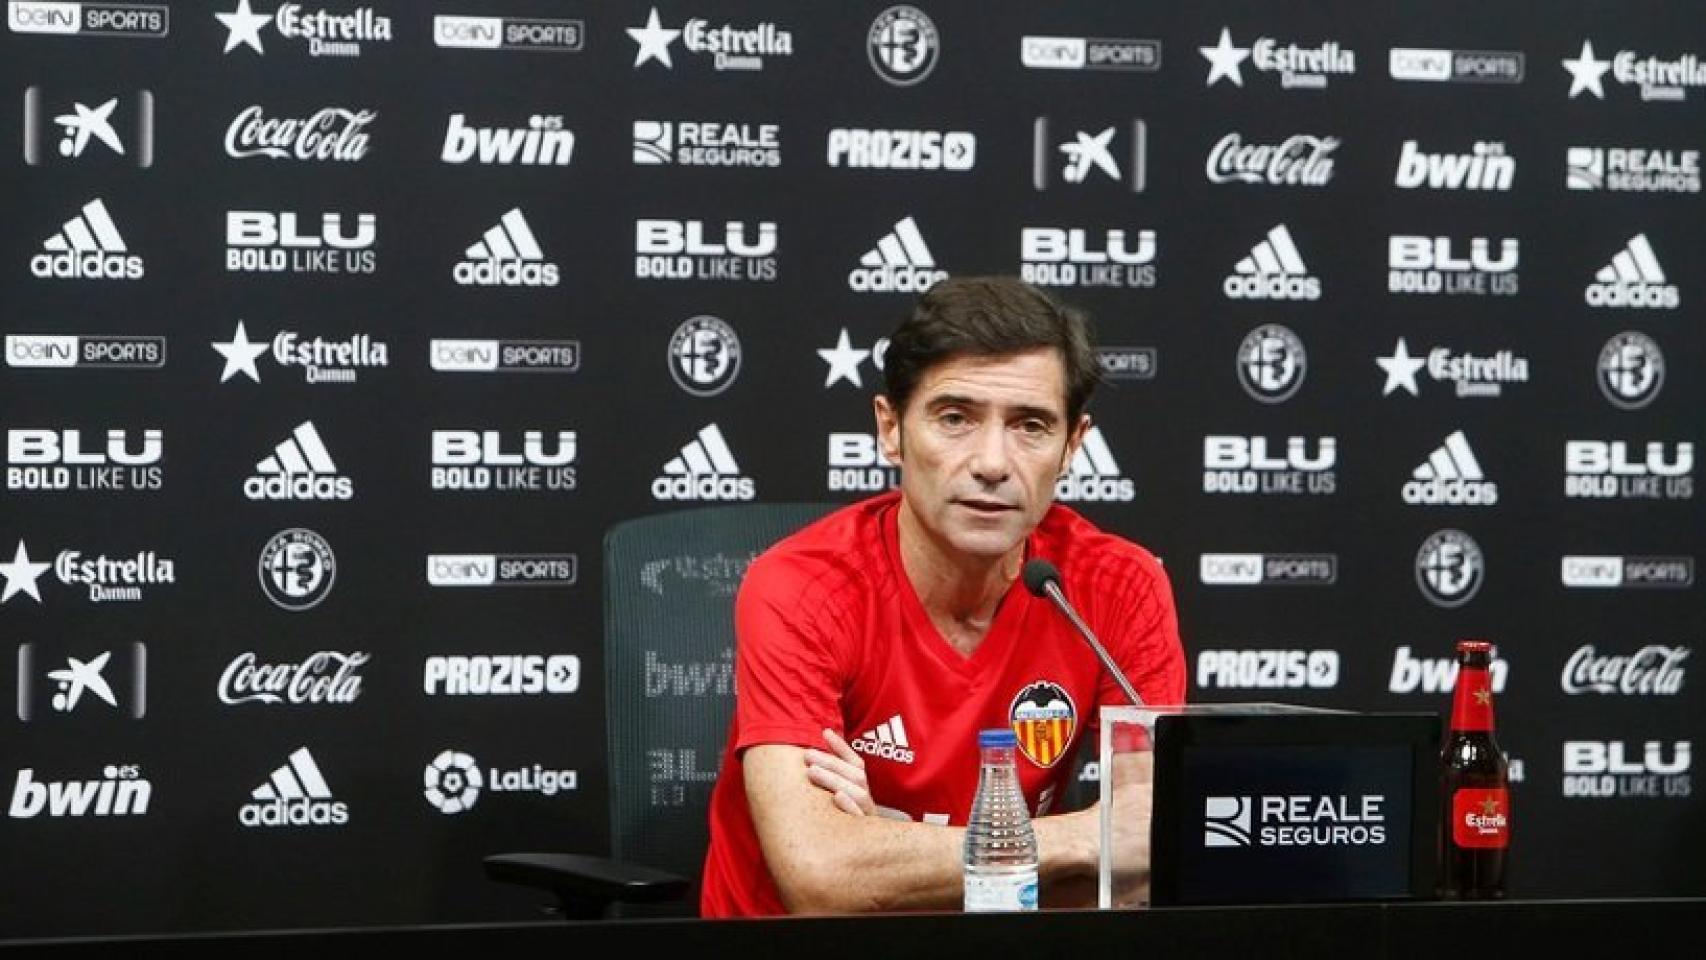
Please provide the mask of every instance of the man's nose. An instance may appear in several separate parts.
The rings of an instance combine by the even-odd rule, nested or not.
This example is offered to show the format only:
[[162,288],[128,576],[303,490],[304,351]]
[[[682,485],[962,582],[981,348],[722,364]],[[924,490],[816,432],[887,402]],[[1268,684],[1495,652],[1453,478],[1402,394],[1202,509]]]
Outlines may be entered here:
[[1006,481],[1012,472],[1008,435],[1004,425],[997,422],[990,422],[980,428],[975,439],[970,462],[970,470],[974,477],[985,485],[994,486]]

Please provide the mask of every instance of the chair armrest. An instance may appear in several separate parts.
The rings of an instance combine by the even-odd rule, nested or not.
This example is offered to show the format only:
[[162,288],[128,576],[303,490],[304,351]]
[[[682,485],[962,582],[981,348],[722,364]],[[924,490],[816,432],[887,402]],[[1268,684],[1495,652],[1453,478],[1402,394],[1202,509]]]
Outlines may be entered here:
[[567,918],[590,919],[604,916],[612,903],[657,903],[681,899],[691,886],[688,880],[677,875],[631,863],[584,855],[548,853],[506,853],[487,856],[483,861],[487,877],[495,881],[519,884],[548,890],[557,896]]

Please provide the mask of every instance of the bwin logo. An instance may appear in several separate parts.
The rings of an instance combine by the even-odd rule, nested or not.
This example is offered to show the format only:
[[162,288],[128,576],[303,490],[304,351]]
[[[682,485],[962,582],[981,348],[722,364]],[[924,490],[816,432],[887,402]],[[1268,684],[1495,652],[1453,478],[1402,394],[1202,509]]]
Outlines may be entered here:
[[136,765],[106,765],[102,771],[102,779],[89,781],[41,782],[33,780],[34,770],[30,768],[19,769],[8,811],[9,817],[16,819],[33,818],[44,813],[49,817],[118,816],[143,815],[147,813],[152,791],[151,781],[141,778]]
[[1506,191],[1511,187],[1516,171],[1516,158],[1507,155],[1503,142],[1475,142],[1470,154],[1433,154],[1420,152],[1417,141],[1404,141],[1394,181],[1399,188],[1412,189],[1422,187],[1451,190]]
[[1595,282],[1587,287],[1585,293],[1586,302],[1591,306],[1660,309],[1676,309],[1681,302],[1678,287],[1666,282],[1666,276],[1647,237],[1642,233],[1631,238],[1625,249],[1617,253],[1609,263],[1596,272]]
[[1086,434],[1081,445],[1074,453],[1066,474],[1057,481],[1054,498],[1063,502],[1086,501],[1109,501],[1128,502],[1135,498],[1134,482],[1122,475],[1099,427],[1092,427]]
[[756,496],[755,480],[743,475],[718,426],[714,422],[701,429],[693,440],[681,448],[680,453],[665,464],[663,474],[654,479],[651,489],[654,498],[661,501],[750,501]]
[[1250,254],[1237,262],[1233,274],[1225,278],[1222,289],[1230,299],[1318,300],[1321,295],[1321,281],[1310,275],[1286,225],[1280,224],[1270,230],[1265,238],[1252,248]]
[[571,162],[575,141],[574,132],[563,128],[563,118],[559,115],[531,115],[525,128],[493,128],[468,126],[465,113],[452,113],[450,117],[440,157],[444,163],[462,164],[473,160],[481,164],[565,166]]
[[[1449,693],[1454,690],[1459,667],[1455,660],[1447,658],[1420,658],[1413,656],[1409,646],[1405,645],[1396,649],[1389,681],[1389,693],[1406,694],[1418,692],[1434,694]],[[1498,657],[1496,652],[1489,668],[1491,685],[1496,694],[1504,691],[1509,672],[1509,662]]]
[[1204,823],[1204,847],[1248,847],[1253,845],[1251,826],[1252,803],[1249,797],[1210,796],[1205,798]]
[[852,290],[860,292],[897,292],[914,293],[923,292],[948,275],[945,271],[939,269],[913,218],[909,216],[895,223],[891,231],[880,240],[876,246],[861,257],[860,266],[849,272],[848,283]]

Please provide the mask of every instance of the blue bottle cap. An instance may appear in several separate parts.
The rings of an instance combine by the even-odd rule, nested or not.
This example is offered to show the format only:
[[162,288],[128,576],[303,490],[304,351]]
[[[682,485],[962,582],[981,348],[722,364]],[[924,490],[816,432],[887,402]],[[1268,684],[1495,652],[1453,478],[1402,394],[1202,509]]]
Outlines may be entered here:
[[979,734],[979,748],[1002,747],[1015,747],[1017,742],[1016,736],[1012,728],[994,728],[981,730]]

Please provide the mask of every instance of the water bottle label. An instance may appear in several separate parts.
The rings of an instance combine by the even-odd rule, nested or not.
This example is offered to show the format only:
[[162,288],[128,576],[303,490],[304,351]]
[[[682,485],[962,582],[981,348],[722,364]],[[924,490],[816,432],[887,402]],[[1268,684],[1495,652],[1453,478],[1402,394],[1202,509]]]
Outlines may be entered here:
[[1038,878],[1034,871],[1000,876],[965,876],[964,908],[966,912],[999,912],[1036,910],[1038,906]]

